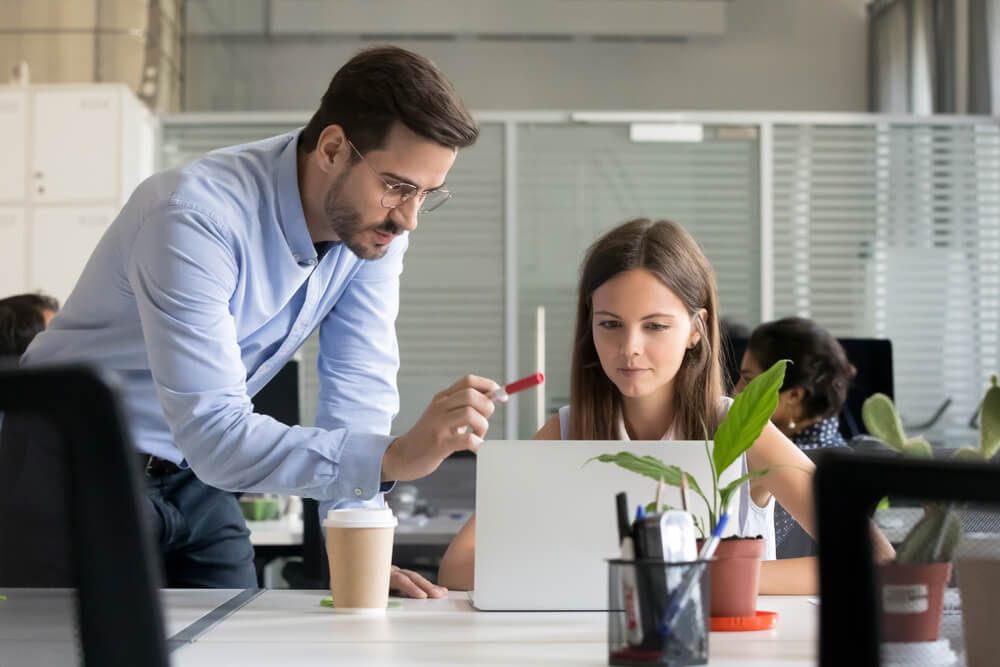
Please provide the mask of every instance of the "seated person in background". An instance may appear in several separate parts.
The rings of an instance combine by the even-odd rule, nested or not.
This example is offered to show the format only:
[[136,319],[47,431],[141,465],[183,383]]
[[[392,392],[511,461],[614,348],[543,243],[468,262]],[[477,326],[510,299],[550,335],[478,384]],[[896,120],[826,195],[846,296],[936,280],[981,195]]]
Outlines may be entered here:
[[7,297],[0,299],[0,306],[15,304],[24,305],[34,308],[42,314],[44,321],[46,327],[59,310],[59,302],[56,298],[40,293],[24,293]]
[[[838,415],[846,399],[849,385],[856,373],[854,366],[850,364],[840,343],[827,331],[809,319],[790,317],[759,325],[750,335],[740,367],[740,379],[735,389],[738,393],[755,377],[781,359],[791,359],[779,395],[779,403],[770,421],[801,450],[847,446],[838,429]],[[818,551],[816,544],[780,504],[775,507],[775,534],[778,559],[815,555]]]
[[21,294],[0,299],[0,358],[8,357],[19,358],[36,335],[45,329],[59,307],[57,299],[39,294]]
[[[535,439],[662,440],[702,439],[702,422],[712,435],[728,413],[732,401],[724,396],[714,271],[699,246],[683,228],[673,222],[639,219],[608,232],[589,249],[581,272],[574,351],[571,367],[571,402],[541,428]],[[771,468],[770,473],[743,485],[734,501],[738,535],[765,535],[770,559],[775,557],[771,495],[778,499],[809,532],[814,531],[812,484],[813,463],[772,424],[768,424],[740,463],[750,469]],[[766,594],[816,593],[818,587],[815,558],[763,562],[759,591]],[[467,589],[474,585],[474,516],[453,540],[441,563],[438,582],[448,588]],[[875,544],[880,558],[891,557],[892,548],[883,538]]]

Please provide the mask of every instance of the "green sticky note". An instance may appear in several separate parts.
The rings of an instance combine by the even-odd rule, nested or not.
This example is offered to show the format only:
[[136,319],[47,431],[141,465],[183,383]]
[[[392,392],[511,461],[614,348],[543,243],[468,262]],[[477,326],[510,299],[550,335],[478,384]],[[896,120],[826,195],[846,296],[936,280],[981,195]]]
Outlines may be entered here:
[[[391,609],[402,608],[402,601],[398,600],[389,600],[387,607],[387,609]],[[332,608],[334,607],[333,601],[329,598],[325,598],[320,601],[321,606]]]

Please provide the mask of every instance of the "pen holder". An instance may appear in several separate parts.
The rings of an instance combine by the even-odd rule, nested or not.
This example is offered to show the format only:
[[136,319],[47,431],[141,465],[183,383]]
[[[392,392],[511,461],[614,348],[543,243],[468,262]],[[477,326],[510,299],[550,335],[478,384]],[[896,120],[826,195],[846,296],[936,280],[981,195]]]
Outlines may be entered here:
[[672,563],[654,559],[621,560],[612,558],[609,562],[608,648],[610,665],[703,665],[708,663],[710,584],[708,561]]

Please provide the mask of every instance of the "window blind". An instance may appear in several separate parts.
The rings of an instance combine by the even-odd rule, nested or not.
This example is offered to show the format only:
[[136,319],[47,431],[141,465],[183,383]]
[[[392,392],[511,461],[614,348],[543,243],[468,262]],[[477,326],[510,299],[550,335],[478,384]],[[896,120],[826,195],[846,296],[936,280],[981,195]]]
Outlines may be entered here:
[[896,399],[905,425],[926,422],[947,398],[953,402],[940,421],[924,434],[934,443],[956,446],[977,441],[977,432],[968,425],[991,373],[997,372],[1000,271],[1000,134],[995,123],[932,125],[877,123],[849,125],[776,125],[774,132],[774,298],[775,316],[798,315],[813,318],[837,335],[888,338],[893,344]]
[[[585,251],[600,235],[630,218],[669,218],[683,225],[699,241],[716,270],[719,286],[721,315],[749,325],[759,320],[760,274],[758,148],[757,131],[730,133],[706,126],[703,141],[686,143],[637,143],[630,141],[628,123],[604,125],[568,124],[525,124],[518,127],[518,161],[519,366],[523,375],[534,371],[535,307],[546,306],[546,399],[548,415],[569,402],[569,380],[578,273]],[[519,437],[531,437],[535,430],[535,411],[522,408],[519,417]]]

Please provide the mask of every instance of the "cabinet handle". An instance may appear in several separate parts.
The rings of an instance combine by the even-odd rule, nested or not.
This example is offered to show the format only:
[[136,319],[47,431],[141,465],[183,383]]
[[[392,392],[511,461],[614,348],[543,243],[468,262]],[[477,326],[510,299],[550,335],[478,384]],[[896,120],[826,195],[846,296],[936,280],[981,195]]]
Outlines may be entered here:
[[38,186],[37,191],[40,194],[44,194],[45,190],[44,186]]
[[34,177],[37,179],[41,179],[43,176],[43,172],[39,171],[35,171],[37,172],[34,172]]

